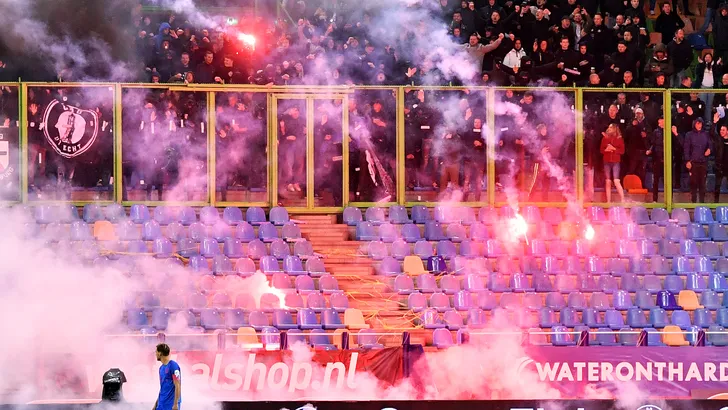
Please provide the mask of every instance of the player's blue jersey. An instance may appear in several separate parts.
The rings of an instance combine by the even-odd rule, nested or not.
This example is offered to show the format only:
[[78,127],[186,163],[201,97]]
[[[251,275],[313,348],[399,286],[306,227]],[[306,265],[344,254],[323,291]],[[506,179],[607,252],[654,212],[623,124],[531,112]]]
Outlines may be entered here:
[[[162,365],[159,369],[160,389],[158,400],[157,410],[172,410],[175,396],[175,388],[174,381],[177,380],[181,381],[181,371],[179,365],[174,361],[169,361],[166,365]],[[177,407],[181,407],[181,394],[180,399]]]

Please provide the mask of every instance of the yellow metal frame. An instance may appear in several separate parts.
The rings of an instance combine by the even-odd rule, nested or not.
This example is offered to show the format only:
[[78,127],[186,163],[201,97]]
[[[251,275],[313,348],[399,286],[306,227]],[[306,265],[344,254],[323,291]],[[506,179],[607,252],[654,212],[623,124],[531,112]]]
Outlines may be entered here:
[[[196,206],[253,206],[270,207],[278,205],[278,101],[289,99],[305,100],[307,132],[306,167],[306,206],[288,208],[293,213],[333,213],[342,211],[345,206],[386,206],[394,204],[435,206],[438,202],[415,202],[406,200],[405,137],[405,88],[435,91],[451,91],[466,90],[483,93],[486,111],[487,151],[486,173],[487,183],[485,201],[463,203],[470,206],[498,206],[504,203],[496,200],[495,147],[495,108],[496,92],[506,91],[574,92],[576,138],[575,143],[575,193],[578,201],[584,202],[584,180],[583,157],[584,119],[582,115],[585,93],[649,92],[662,94],[665,123],[664,202],[638,204],[647,207],[665,207],[669,210],[675,207],[693,208],[697,204],[674,202],[675,196],[672,190],[671,98],[673,93],[717,93],[723,90],[666,90],[662,89],[576,88],[487,87],[341,86],[320,87],[312,86],[277,86],[196,84],[190,85],[94,83],[44,83],[21,82],[17,83],[0,83],[0,86],[18,87],[19,127],[20,152],[19,157],[20,174],[19,181],[21,203],[28,203],[28,143],[27,96],[29,87],[109,87],[113,89],[114,146],[113,188],[113,201],[124,204],[139,203],[159,205],[162,201],[121,201],[123,186],[122,153],[123,149],[122,98],[125,89],[168,89],[174,91],[205,93],[207,98],[207,153],[208,187],[206,200],[173,203]],[[216,197],[216,96],[222,92],[266,93],[267,115],[267,197],[265,201],[248,201],[244,202],[218,201]],[[350,201],[349,173],[349,101],[357,91],[388,90],[394,91],[396,106],[396,199],[388,203],[360,202]],[[316,100],[342,100],[342,207],[315,207],[315,171],[314,110]],[[565,207],[567,202],[523,202],[530,205]],[[67,201],[75,205],[101,201]],[[713,208],[726,204],[708,203],[700,205]],[[63,201],[29,201],[34,204]],[[610,204],[596,202],[587,204],[605,206]],[[620,204],[629,207],[635,203]]]

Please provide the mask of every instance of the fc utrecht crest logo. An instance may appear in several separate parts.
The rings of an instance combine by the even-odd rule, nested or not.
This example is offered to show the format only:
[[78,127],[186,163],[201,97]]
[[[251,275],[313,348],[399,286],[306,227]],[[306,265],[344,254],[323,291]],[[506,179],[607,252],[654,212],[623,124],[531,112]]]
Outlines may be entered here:
[[80,155],[87,151],[94,143],[98,134],[98,117],[96,111],[86,110],[53,100],[47,107],[44,114],[44,133],[48,142],[58,154],[66,158],[72,158]]

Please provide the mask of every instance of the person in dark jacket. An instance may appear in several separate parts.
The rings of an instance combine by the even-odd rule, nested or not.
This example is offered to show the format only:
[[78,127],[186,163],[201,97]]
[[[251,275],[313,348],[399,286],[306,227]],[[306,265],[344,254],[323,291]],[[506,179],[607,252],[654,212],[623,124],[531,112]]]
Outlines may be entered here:
[[655,78],[659,72],[669,77],[673,75],[674,70],[671,58],[667,53],[667,47],[662,43],[658,43],[654,48],[653,56],[649,60],[645,66],[645,86],[653,86],[655,83]]
[[653,203],[658,201],[659,186],[660,178],[664,178],[664,143],[665,139],[664,134],[664,118],[660,117],[658,120],[657,126],[649,136],[648,143],[649,147],[645,154],[652,158],[653,186]]
[[725,3],[721,5],[713,23],[713,36],[715,47],[715,59],[721,59],[724,61],[728,61],[728,4]]
[[719,124],[720,119],[720,115],[716,112],[713,118],[712,134],[715,159],[715,179],[714,202],[718,203],[719,200],[722,182],[724,177],[728,178],[728,125],[724,124]]
[[685,39],[685,34],[682,28],[676,31],[673,39],[667,45],[669,55],[673,63],[674,71],[672,84],[677,88],[679,78],[684,74],[692,62],[693,58],[693,50],[689,43]]
[[703,128],[703,119],[699,117],[693,121],[693,129],[685,135],[684,148],[684,156],[686,163],[686,167],[690,173],[690,181],[691,199],[693,203],[703,203],[705,198],[706,179],[707,171],[707,160],[711,153],[711,146],[712,144],[710,136]]
[[674,12],[672,10],[670,3],[664,3],[662,13],[657,18],[655,22],[655,31],[662,34],[662,43],[667,43],[674,37],[675,33],[678,29],[682,28],[686,25],[679,16]]

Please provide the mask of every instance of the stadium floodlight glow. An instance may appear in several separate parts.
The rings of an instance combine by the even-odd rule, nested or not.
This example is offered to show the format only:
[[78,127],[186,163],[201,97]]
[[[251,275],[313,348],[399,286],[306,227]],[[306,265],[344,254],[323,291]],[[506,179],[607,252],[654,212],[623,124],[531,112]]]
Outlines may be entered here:
[[585,239],[586,239],[590,241],[594,239],[595,235],[595,231],[591,225],[587,225],[584,235]]
[[239,33],[237,36],[238,40],[242,41],[246,46],[253,48],[255,48],[256,40],[255,36],[245,33]]

